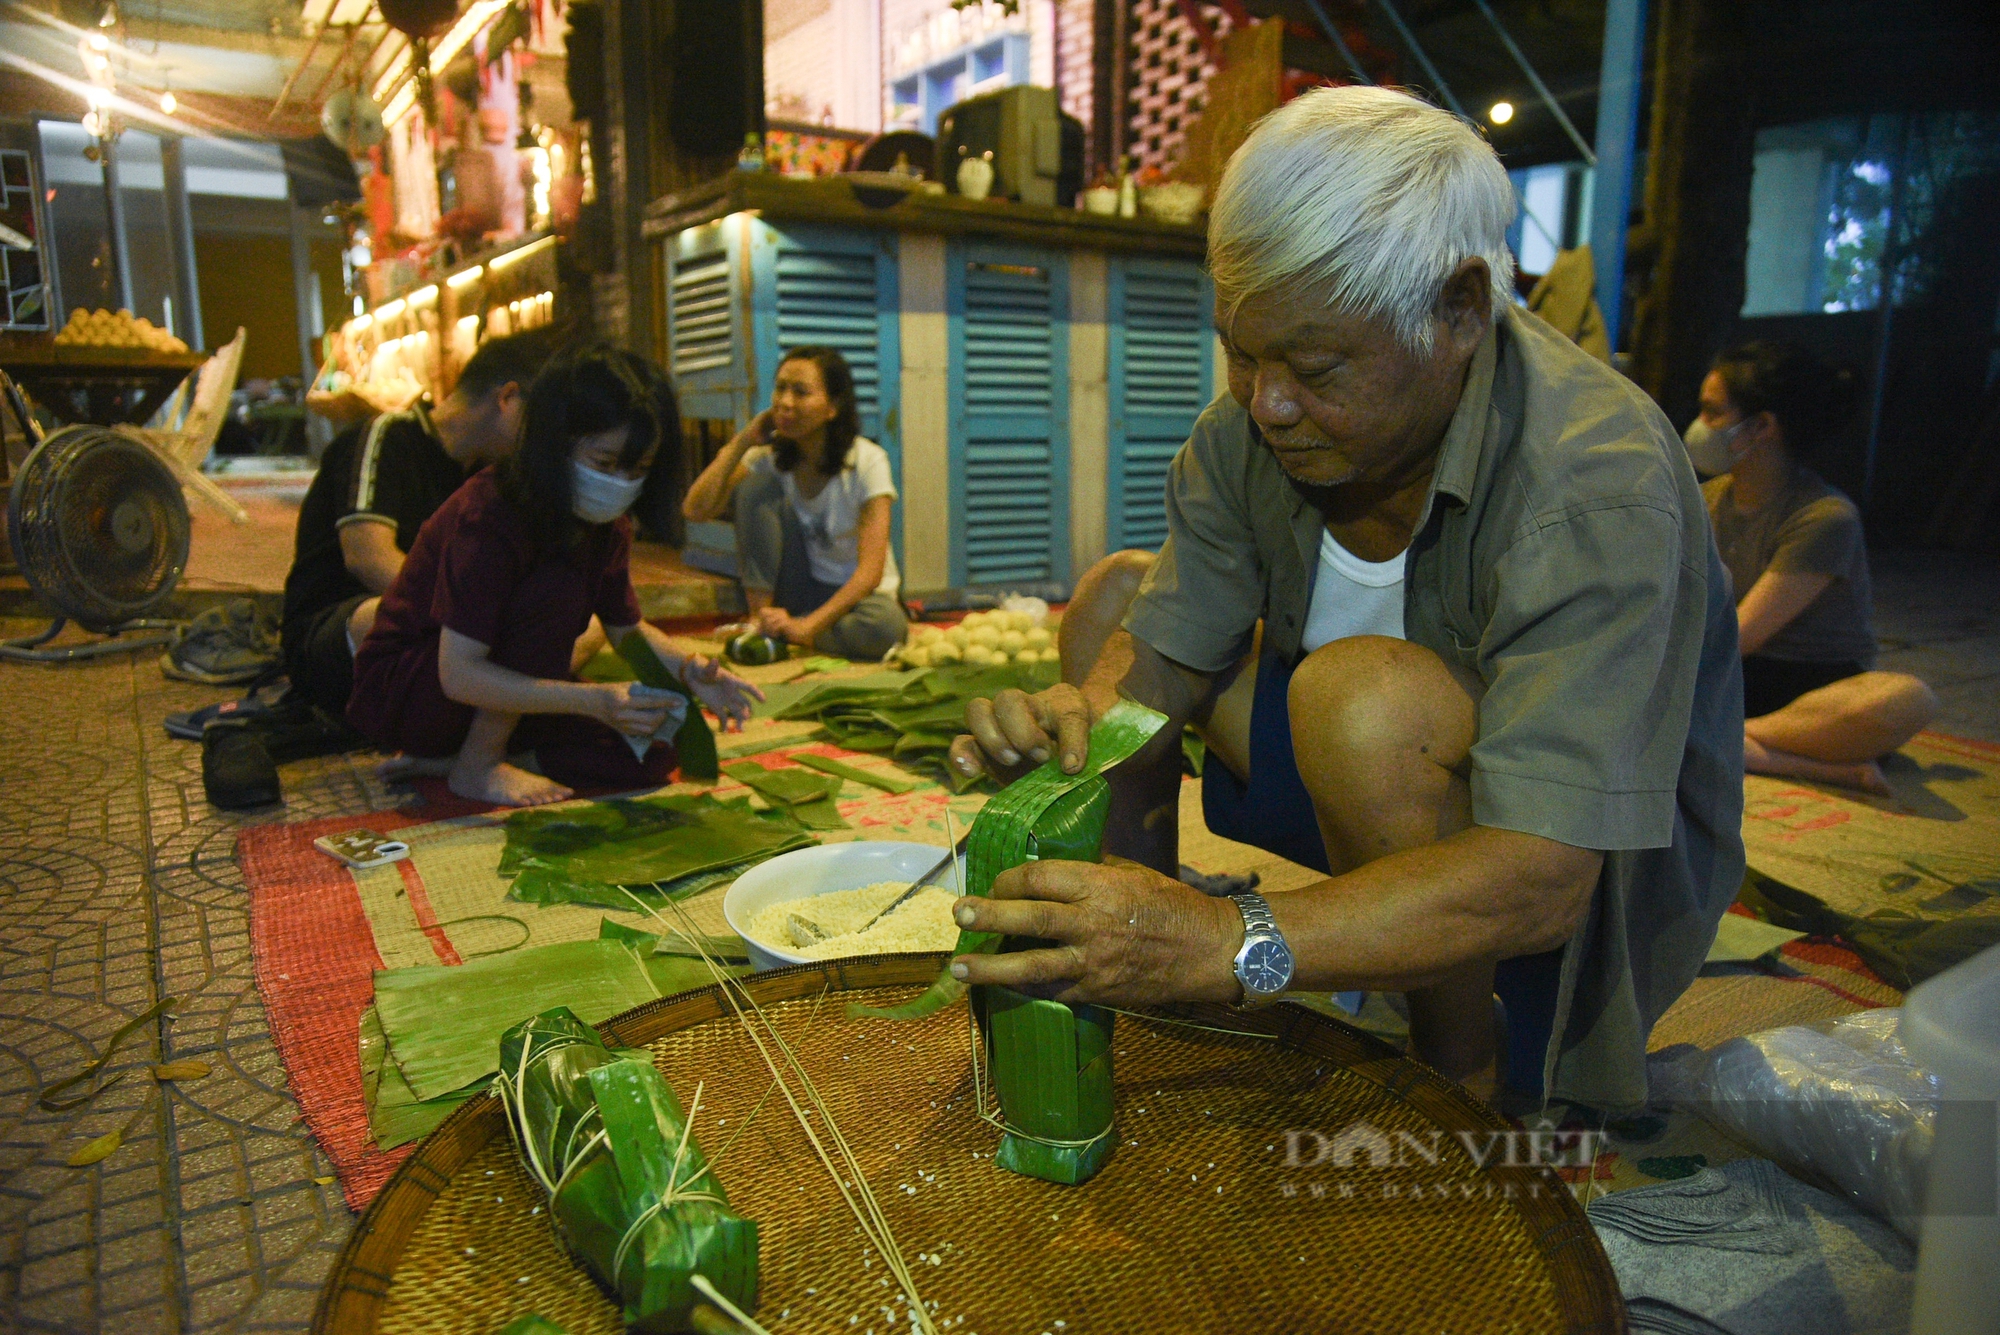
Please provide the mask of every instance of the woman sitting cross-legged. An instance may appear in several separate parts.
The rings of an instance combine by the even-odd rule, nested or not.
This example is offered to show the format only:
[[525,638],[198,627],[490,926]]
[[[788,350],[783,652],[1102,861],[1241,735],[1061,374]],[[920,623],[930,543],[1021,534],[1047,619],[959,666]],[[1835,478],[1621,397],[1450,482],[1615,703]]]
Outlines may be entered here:
[[527,392],[520,448],[509,460],[475,474],[424,524],[357,654],[347,719],[382,750],[397,753],[384,774],[445,773],[459,795],[504,805],[536,805],[569,797],[573,786],[636,788],[664,783],[677,762],[672,746],[655,741],[639,759],[626,739],[649,737],[664,726],[672,703],[624,683],[582,683],[572,675],[572,654],[595,613],[614,647],[637,633],[717,717],[740,723],[761,693],[711,660],[679,654],[661,632],[643,622],[630,578],[631,521],[625,516],[653,466],[676,463],[680,421],[671,388],[657,370],[635,355],[600,347],[574,353],[546,367]]
[[1799,461],[1837,427],[1846,384],[1808,351],[1778,342],[1753,342],[1721,353],[1700,388],[1700,417],[1687,429],[1687,444],[1694,466],[1711,477],[1702,485],[1723,562],[1735,583],[1745,694],[1745,766],[1751,772],[1809,779],[1885,793],[1890,790],[1876,761],[1908,741],[1935,717],[1938,701],[1924,682],[1906,674],[1876,671],[1868,560],[1861,520],[1854,504]]
[[888,456],[876,443],[859,436],[853,375],[844,357],[832,347],[800,347],[789,351],[777,370],[771,405],[730,441],[690,487],[682,508],[687,519],[698,522],[718,518],[733,506],[740,577],[754,621],[768,634],[830,654],[857,660],[877,660],[903,639],[908,623],[898,598],[899,574],[889,543],[892,507],[897,495]]

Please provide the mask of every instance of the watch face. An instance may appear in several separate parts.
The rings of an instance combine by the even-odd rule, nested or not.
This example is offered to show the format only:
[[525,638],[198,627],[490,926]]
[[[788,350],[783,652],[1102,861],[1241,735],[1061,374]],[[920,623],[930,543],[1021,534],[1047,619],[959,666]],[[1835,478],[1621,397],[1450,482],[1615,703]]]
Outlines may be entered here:
[[1252,942],[1244,952],[1239,975],[1246,991],[1256,995],[1268,995],[1283,991],[1288,987],[1293,973],[1293,958],[1288,946],[1282,939],[1265,939]]

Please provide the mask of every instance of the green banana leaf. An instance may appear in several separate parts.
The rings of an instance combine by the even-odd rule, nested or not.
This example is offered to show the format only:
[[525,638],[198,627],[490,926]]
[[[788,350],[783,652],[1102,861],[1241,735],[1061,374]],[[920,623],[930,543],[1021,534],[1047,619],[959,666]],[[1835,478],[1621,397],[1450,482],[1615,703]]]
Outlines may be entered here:
[[655,908],[667,898],[680,898],[778,853],[816,842],[803,824],[784,811],[761,813],[752,810],[746,798],[724,802],[704,793],[668,795],[518,811],[508,817],[499,873],[514,878],[508,898],[533,903],[586,903],[615,908],[633,908],[632,900],[615,887],[630,887]]
[[904,794],[923,786],[919,783],[896,778],[856,767],[837,760],[808,753],[792,755],[793,762],[835,777],[867,786],[895,795]]
[[796,769],[772,770],[757,761],[739,761],[724,767],[725,773],[754,790],[775,808],[781,809],[811,830],[843,830],[851,828],[840,814],[835,800],[841,787],[840,778]]
[[[980,1023],[1005,1130],[994,1161],[1000,1168],[1071,1186],[1086,1181],[1100,1169],[1113,1149],[1112,1015],[1101,1008],[1034,999],[1003,987],[973,988],[973,1004]],[[1000,872],[1031,860],[1099,861],[1111,794],[1103,772],[1130,757],[1165,723],[1164,715],[1122,701],[1093,726],[1085,764],[1076,776],[1064,774],[1057,757],[1005,788],[983,808],[968,838],[965,893],[986,896]],[[898,1008],[849,1007],[849,1015],[916,1019],[956,1000],[967,989],[945,970],[927,992]],[[1035,948],[1035,942],[1004,940],[995,934],[961,930],[954,954]]]
[[712,976],[703,961],[676,955],[658,955],[622,940],[598,939],[531,947],[454,966],[420,966],[376,972],[375,1007],[388,1043],[388,1054],[417,1100],[427,1101],[463,1088],[497,1069],[497,1043],[503,1030],[555,1005],[567,1006],[593,1023],[654,999],[712,983]]
[[754,1310],[758,1281],[758,1226],[735,1214],[692,1134],[689,1115],[646,1053],[612,1052],[589,1026],[567,1008],[555,1007],[511,1027],[500,1040],[500,1074],[495,1084],[524,1164],[548,1192],[550,1216],[558,1237],[598,1281],[619,1294],[628,1331],[677,1332],[689,1330],[698,1296],[691,1279],[698,1272],[739,1308]]
[[995,1091],[1009,1127],[994,1158],[996,1165],[1015,1173],[1072,1186],[1093,1177],[1112,1153],[1116,1138],[1108,1134],[1113,1123],[1112,1038],[1115,1014],[1100,1007],[1031,998],[1004,987],[979,988],[981,1016]]
[[[1032,859],[1055,858],[1096,862],[1100,855],[1103,821],[1109,809],[1109,790],[1101,774],[1131,756],[1165,723],[1165,716],[1123,700],[1093,727],[1084,766],[1074,777],[1063,773],[1058,756],[1001,790],[982,809],[969,836],[965,894],[987,896],[998,873]],[[966,986],[951,977],[947,968],[925,993],[900,1006],[884,1008],[849,1005],[849,1016],[914,1020],[931,1014],[965,996]],[[1000,948],[1001,939],[992,934],[961,930],[953,954],[989,953]]]
[[998,666],[956,665],[926,670],[907,678],[900,686],[874,685],[862,680],[825,682],[802,698],[776,712],[775,717],[790,720],[813,719],[844,749],[893,756],[898,762],[936,774],[956,791],[962,791],[970,782],[946,768],[945,757],[953,738],[965,731],[965,706],[974,697],[989,697],[1007,688],[1037,691],[1054,684],[1059,674],[1055,664]]
[[359,1035],[364,1100],[368,1110],[371,1134],[379,1149],[389,1149],[425,1138],[457,1108],[484,1089],[490,1077],[483,1077],[468,1087],[428,1100],[417,1099],[395,1062],[388,1060],[388,1044],[375,1008],[371,1005],[362,1012]]
[[669,670],[641,633],[628,634],[618,648],[619,654],[631,667],[638,681],[648,686],[670,690],[688,699],[689,707],[682,725],[674,739],[680,775],[684,781],[715,781],[719,776],[716,740],[700,702],[675,673]]

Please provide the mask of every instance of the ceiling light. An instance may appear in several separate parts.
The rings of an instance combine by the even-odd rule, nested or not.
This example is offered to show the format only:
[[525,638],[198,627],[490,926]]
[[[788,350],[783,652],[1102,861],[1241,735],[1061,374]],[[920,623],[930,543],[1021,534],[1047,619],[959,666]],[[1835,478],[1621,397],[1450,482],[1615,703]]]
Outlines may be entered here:
[[162,92],[159,101],[159,105],[162,113],[170,116],[176,113],[178,103],[174,93],[170,89]]
[[1489,121],[1495,125],[1505,125],[1511,121],[1515,112],[1515,107],[1510,102],[1502,100],[1493,104],[1488,113]]
[[88,40],[91,47],[100,52],[107,51],[110,45],[108,37],[101,31],[89,35]]

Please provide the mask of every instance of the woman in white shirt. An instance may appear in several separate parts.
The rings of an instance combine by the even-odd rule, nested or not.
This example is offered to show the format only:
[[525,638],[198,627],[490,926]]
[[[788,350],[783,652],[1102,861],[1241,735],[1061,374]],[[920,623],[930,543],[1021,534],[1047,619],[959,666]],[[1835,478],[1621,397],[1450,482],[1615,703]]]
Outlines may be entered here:
[[729,442],[690,487],[682,508],[689,521],[707,521],[734,510],[740,578],[753,619],[767,633],[822,652],[865,661],[879,659],[905,636],[907,621],[898,597],[899,575],[889,544],[891,510],[897,495],[886,451],[860,435],[852,371],[837,349],[810,346],[790,349],[777,370],[771,404]]

